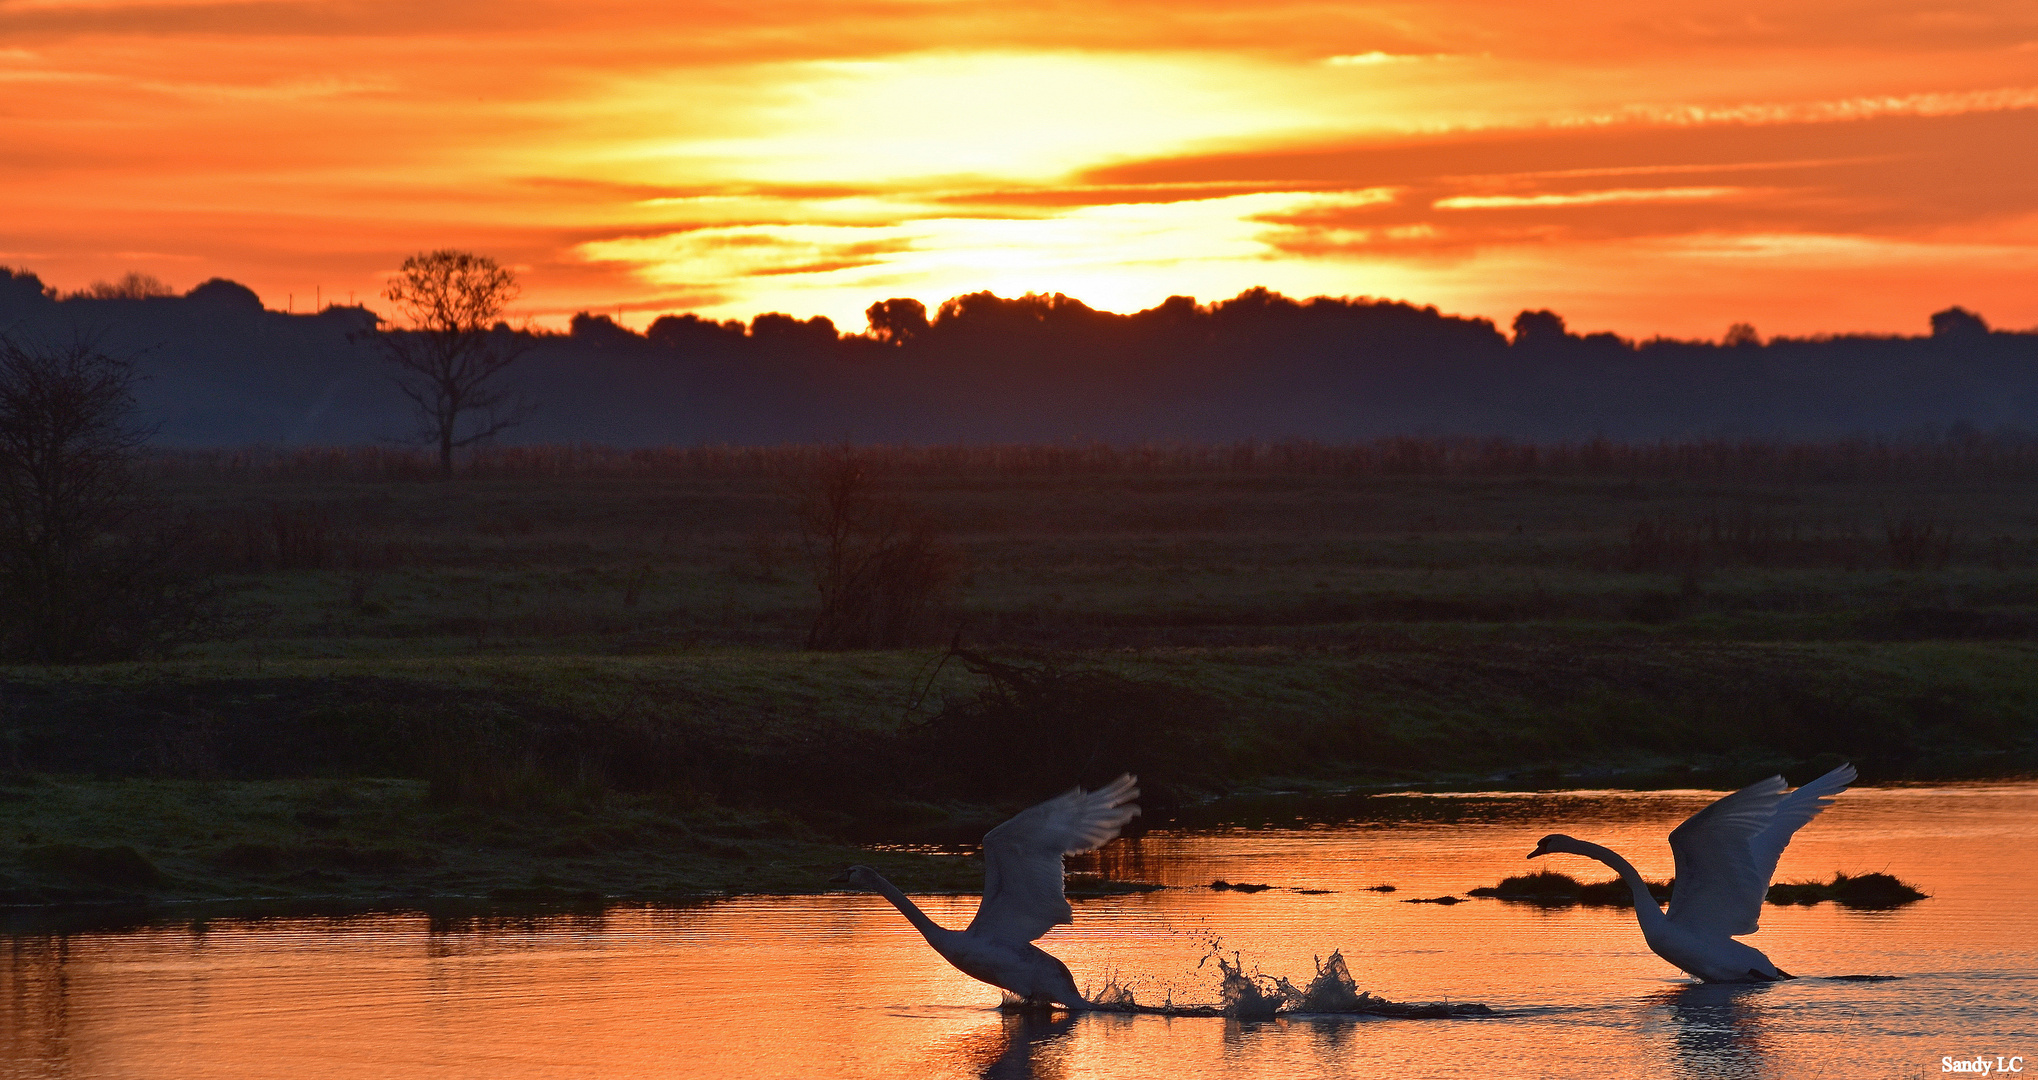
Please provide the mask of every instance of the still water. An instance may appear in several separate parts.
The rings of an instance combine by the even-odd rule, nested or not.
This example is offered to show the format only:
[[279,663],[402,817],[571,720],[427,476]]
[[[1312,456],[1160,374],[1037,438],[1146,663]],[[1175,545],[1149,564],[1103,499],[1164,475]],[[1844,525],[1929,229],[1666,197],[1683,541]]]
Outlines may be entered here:
[[[9,939],[0,972],[0,1078],[179,1078],[956,1077],[1916,1077],[1944,1075],[1942,1057],[2020,1057],[2038,1075],[2038,783],[1854,789],[1801,833],[1784,856],[1778,880],[1885,870],[1921,886],[1932,898],[1894,912],[1768,907],[1753,943],[1800,980],[1751,988],[1696,986],[1647,951],[1629,910],[1540,909],[1485,899],[1444,907],[1402,901],[1455,893],[1516,873],[1539,836],[1562,830],[1621,849],[1652,879],[1671,875],[1667,831],[1715,794],[1688,792],[1381,796],[1251,807],[1247,824],[1160,830],[1107,849],[1104,870],[1169,886],[1165,891],[1076,902],[1076,922],[1042,941],[1093,988],[1110,973],[1148,1003],[1216,1000],[1211,941],[1259,971],[1306,982],[1316,958],[1340,949],[1361,988],[1395,1000],[1483,1001],[1502,1013],[1487,1019],[1284,1018],[1257,1022],[1143,1015],[1013,1016],[997,1012],[998,993],[947,968],[882,899],[852,895],[734,899],[695,906],[517,919],[435,919],[415,914],[230,922]],[[966,924],[974,897],[920,897],[938,922]],[[1549,860],[1587,881],[1610,876],[1582,859]],[[1207,889],[1215,878],[1276,886],[1254,894]],[[1901,976],[1875,982],[1820,979],[1853,973]]]

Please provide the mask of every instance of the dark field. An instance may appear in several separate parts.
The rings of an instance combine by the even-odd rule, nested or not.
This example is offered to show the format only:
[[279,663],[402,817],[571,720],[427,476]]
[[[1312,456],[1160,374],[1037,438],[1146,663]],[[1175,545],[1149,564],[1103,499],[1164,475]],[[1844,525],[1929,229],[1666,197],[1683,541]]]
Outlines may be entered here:
[[[898,648],[804,651],[820,602],[797,502],[828,451],[496,451],[447,484],[404,454],[183,455],[158,462],[160,494],[198,561],[223,575],[228,631],[159,663],[7,670],[0,752],[0,888],[20,903],[116,896],[633,895],[820,888],[856,842],[966,842],[1009,810],[1073,784],[1138,771],[1150,823],[1206,798],[1240,791],[1414,782],[1488,786],[1732,785],[1781,769],[1799,781],[1844,755],[1870,780],[2024,773],[2038,763],[2038,448],[1979,440],[1908,449],[1871,446],[1518,446],[1405,440],[1355,447],[1026,448],[865,452],[883,504],[933,551],[925,605]],[[910,880],[963,884],[961,860],[893,857]]]

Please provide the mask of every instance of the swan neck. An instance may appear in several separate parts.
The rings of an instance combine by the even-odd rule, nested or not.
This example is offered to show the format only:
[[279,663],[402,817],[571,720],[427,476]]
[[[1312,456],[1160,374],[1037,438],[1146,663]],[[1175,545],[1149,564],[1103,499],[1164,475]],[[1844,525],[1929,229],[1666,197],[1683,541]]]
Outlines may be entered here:
[[938,935],[949,933],[946,929],[938,925],[915,904],[898,888],[880,875],[873,873],[877,891],[897,908],[922,934],[932,944]]
[[1579,853],[1608,865],[1631,890],[1638,919],[1646,927],[1663,920],[1662,910],[1648,888],[1647,883],[1633,865],[1617,852],[1600,845],[1579,841]]

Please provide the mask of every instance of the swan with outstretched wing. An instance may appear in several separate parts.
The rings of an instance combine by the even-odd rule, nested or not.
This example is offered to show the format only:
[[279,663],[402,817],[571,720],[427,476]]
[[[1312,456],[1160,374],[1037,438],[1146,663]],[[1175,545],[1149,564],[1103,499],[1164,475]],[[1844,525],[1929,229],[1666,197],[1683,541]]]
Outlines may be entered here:
[[1778,861],[1794,833],[1825,809],[1857,776],[1852,765],[1843,765],[1793,791],[1781,776],[1770,777],[1723,797],[1691,816],[1669,835],[1676,872],[1668,914],[1660,909],[1634,866],[1613,850],[1562,834],[1545,836],[1528,858],[1557,853],[1581,855],[1606,864],[1630,887],[1644,938],[1654,953],[1706,982],[1768,981],[1793,977],[1752,946],[1733,939],[1757,931],[1761,910]]
[[968,928],[956,931],[939,926],[893,884],[868,866],[853,865],[833,881],[884,895],[922,934],[932,948],[962,972],[1034,1004],[1057,1003],[1077,1010],[1088,1006],[1064,963],[1032,943],[1057,925],[1071,923],[1073,914],[1063,890],[1063,857],[1093,850],[1109,842],[1138,814],[1136,777],[1126,774],[1095,791],[1074,790],[1031,807],[988,832],[982,845],[986,868],[984,896]]

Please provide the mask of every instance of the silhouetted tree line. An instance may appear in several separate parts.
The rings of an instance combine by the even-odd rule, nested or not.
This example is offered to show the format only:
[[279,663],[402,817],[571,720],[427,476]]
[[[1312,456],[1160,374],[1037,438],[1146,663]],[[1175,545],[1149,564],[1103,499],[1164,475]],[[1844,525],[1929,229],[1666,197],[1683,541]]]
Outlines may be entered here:
[[1283,358],[1317,357],[1354,366],[1395,356],[1501,363],[1711,359],[1724,364],[1756,354],[1900,353],[1920,359],[1974,359],[1996,354],[2038,361],[2038,333],[1992,330],[1983,318],[1958,306],[1930,315],[1930,336],[1838,335],[1763,340],[1752,325],[1736,322],[1718,342],[1659,337],[1638,341],[1607,332],[1576,334],[1561,315],[1547,310],[1522,311],[1505,334],[1490,319],[1453,316],[1400,301],[1325,297],[1297,300],[1257,287],[1229,300],[1203,305],[1178,295],[1151,309],[1124,315],[1098,311],[1063,294],[1030,294],[1008,299],[983,291],[949,299],[930,317],[920,301],[895,297],[869,306],[865,332],[843,334],[824,316],[801,321],[783,313],[763,313],[748,323],[708,320],[694,314],[661,316],[641,336],[604,315],[581,313],[571,319],[569,337],[603,347],[642,345],[696,357],[874,361],[906,358],[985,367],[1024,357],[1039,372],[1102,356],[1122,375],[1148,365],[1163,375],[1200,365],[1220,370]]
[[1853,335],[1763,339],[1752,325],[1735,323],[1718,342],[1573,332],[1554,311],[1523,311],[1506,333],[1487,319],[1457,317],[1398,301],[1320,297],[1303,301],[1255,288],[1207,306],[1182,296],[1129,315],[1101,312],[1061,294],[1001,298],[985,291],[952,298],[931,314],[917,300],[892,298],[870,306],[864,333],[841,334],[827,319],[761,314],[747,326],[686,315],[661,317],[641,337],[600,316],[576,316],[570,336],[610,349],[633,347],[707,365],[723,377],[746,365],[783,379],[805,371],[819,386],[847,380],[885,389],[897,410],[982,405],[983,437],[1035,438],[1062,434],[999,421],[1014,414],[1070,414],[1097,437],[1241,438],[1292,435],[1346,438],[1400,431],[1507,434],[1539,440],[1605,433],[1624,438],[1698,434],[1833,435],[2038,428],[2038,333],[1993,331],[1981,317],[1957,307],[1931,315],[1929,336]]
[[1766,349],[1787,352],[1885,348],[1911,349],[1926,357],[2009,351],[2037,360],[2038,333],[1993,331],[1982,317],[1957,306],[1931,315],[1929,338],[1888,335],[1824,335],[1807,338],[1778,337],[1765,344],[1752,324],[1733,323],[1719,342],[1656,338],[1638,341],[1607,332],[1580,334],[1569,329],[1563,316],[1548,310],[1522,311],[1505,334],[1489,319],[1452,316],[1400,301],[1329,297],[1296,300],[1261,287],[1227,300],[1200,306],[1190,297],[1174,296],[1151,309],[1124,315],[1098,311],[1064,294],[1029,294],[1007,300],[987,291],[950,298],[931,317],[920,301],[898,297],[870,305],[863,333],[843,334],[824,316],[801,321],[783,313],[763,313],[750,322],[706,320],[695,314],[661,316],[641,336],[604,316],[582,312],[571,319],[569,336],[599,345],[647,344],[671,352],[729,357],[875,360],[903,356],[982,364],[1017,355],[1052,365],[1088,354],[1109,355],[1121,369],[1156,363],[1218,360],[1220,368],[1255,357],[1327,354],[1351,363],[1409,352],[1467,360],[1566,362],[1701,356],[1732,357]]
[[[1554,311],[1522,311],[1508,327],[1392,300],[1319,297],[1302,301],[1258,288],[1206,305],[1181,296],[1132,314],[1103,313],[1060,293],[1003,298],[985,291],[951,298],[932,311],[912,298],[873,303],[859,332],[774,311],[743,323],[667,314],[639,334],[605,315],[577,314],[564,334],[492,325],[493,348],[521,357],[494,391],[534,405],[514,432],[482,434],[472,445],[598,443],[631,447],[695,443],[976,442],[1313,440],[1338,443],[1400,434],[1502,436],[1529,442],[1662,439],[1809,439],[2038,430],[2038,332],[2002,332],[1960,307],[1930,315],[1929,334],[1767,338],[1739,323],[1714,342],[1574,332]],[[267,311],[245,287],[216,279],[175,298],[148,281],[109,283],[61,298],[28,273],[0,270],[0,324],[98,320],[159,349],[143,360],[142,413],[171,445],[344,444],[389,439],[417,426],[372,344],[404,335],[361,307],[330,307],[306,317]]]

